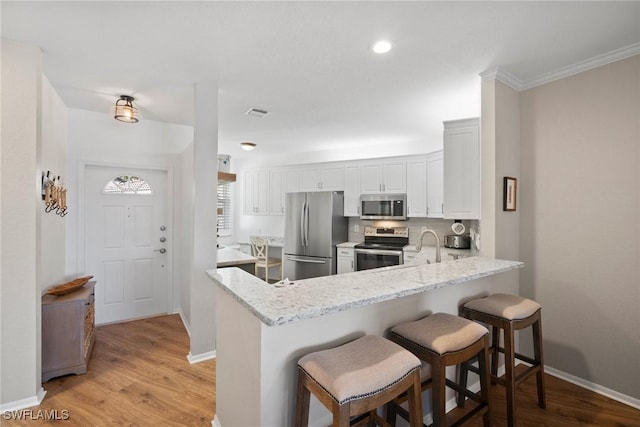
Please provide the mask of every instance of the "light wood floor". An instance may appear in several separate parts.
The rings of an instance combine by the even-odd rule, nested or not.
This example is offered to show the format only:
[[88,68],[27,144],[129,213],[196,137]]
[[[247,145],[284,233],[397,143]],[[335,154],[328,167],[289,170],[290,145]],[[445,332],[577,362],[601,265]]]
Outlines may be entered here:
[[210,426],[215,412],[215,360],[190,365],[186,358],[189,351],[189,338],[178,315],[168,315],[130,322],[97,327],[95,344],[87,374],[60,377],[43,384],[47,393],[41,405],[33,409],[69,411],[69,419],[65,421],[50,421],[38,420],[29,422],[0,420],[1,426],[39,426],[49,424],[68,426]]
[[[215,360],[190,365],[186,359],[190,342],[178,315],[171,315],[125,323],[98,327],[95,346],[87,375],[59,377],[44,384],[47,394],[41,405],[32,410],[69,410],[70,418],[65,421],[12,421],[0,419],[1,426],[39,426],[49,424],[66,426],[210,426],[215,412]],[[547,410],[537,408],[534,377],[520,385],[517,391],[518,427],[563,426],[640,426],[640,411],[551,376],[547,375]],[[492,386],[492,395],[495,427],[505,426],[504,387]],[[481,422],[474,422],[472,426],[481,426]]]
[[[537,406],[537,393],[535,376],[529,378],[518,386],[516,391],[517,427],[566,427],[579,426],[640,427],[640,411],[631,407],[590,391],[547,374],[545,378],[546,388],[546,409],[542,409]],[[494,384],[491,389],[491,400],[493,415],[493,425],[499,427],[506,426],[506,409],[505,388]],[[482,427],[481,419],[477,419],[467,425],[474,427]],[[449,413],[448,417],[458,416],[458,408]],[[515,371],[519,373],[523,366],[517,366]]]

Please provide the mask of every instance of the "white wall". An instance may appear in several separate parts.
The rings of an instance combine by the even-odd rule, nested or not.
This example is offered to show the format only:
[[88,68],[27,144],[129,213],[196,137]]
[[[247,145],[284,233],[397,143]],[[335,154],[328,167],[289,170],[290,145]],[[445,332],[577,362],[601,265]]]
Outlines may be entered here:
[[38,234],[38,217],[42,204],[40,197],[40,177],[37,163],[40,140],[41,99],[42,95],[41,51],[35,47],[2,39],[1,53],[2,65],[1,73],[2,101],[1,157],[0,178],[1,209],[0,236],[1,240],[0,285],[0,410],[4,410],[35,405],[42,396],[41,379],[41,365],[39,361],[41,336],[40,319],[41,300],[40,285]]
[[192,278],[190,266],[193,258],[193,242],[194,238],[193,233],[194,185],[193,169],[194,171],[194,144],[191,142],[180,156],[181,164],[180,183],[181,193],[180,198],[175,197],[178,200],[175,217],[176,227],[180,227],[180,232],[177,237],[181,248],[180,252],[176,251],[177,258],[176,263],[177,267],[174,271],[174,282],[179,288],[181,305],[181,310],[185,324],[190,330],[191,316],[190,299],[191,297],[190,286]]
[[[42,105],[41,138],[39,149],[38,169],[45,172],[49,171],[56,176],[60,176],[65,184],[66,181],[67,109],[59,95],[55,91],[46,77],[43,77],[42,88]],[[66,224],[72,216],[61,217],[53,211],[46,214],[42,205],[39,214],[40,223],[39,230],[39,262],[41,290],[60,283],[64,283],[69,277],[65,276],[65,236]]]
[[481,255],[486,256],[514,260],[519,260],[519,224],[521,207],[517,206],[516,212],[503,212],[503,180],[505,176],[520,178],[520,95],[517,91],[494,79],[484,78],[482,82],[481,153],[481,183],[482,191],[481,222],[482,226]]
[[218,86],[213,82],[196,83],[195,90],[195,116],[193,162],[194,190],[193,213],[193,256],[190,264],[191,272],[190,326],[191,336],[189,357],[191,361],[210,356],[216,348],[215,299],[214,287],[205,272],[217,266],[216,227],[217,193],[216,189],[217,177],[218,127]]
[[640,400],[640,129],[640,55],[525,91],[521,95],[521,178],[519,182],[520,206],[520,255],[526,266],[521,273],[521,294],[535,299],[542,304],[545,363],[552,367]]

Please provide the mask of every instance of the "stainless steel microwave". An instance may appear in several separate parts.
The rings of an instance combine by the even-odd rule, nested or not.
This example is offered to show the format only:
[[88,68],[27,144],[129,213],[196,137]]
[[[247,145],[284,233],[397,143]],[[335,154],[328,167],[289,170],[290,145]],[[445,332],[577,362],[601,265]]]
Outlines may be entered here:
[[406,194],[363,194],[360,198],[360,218],[368,220],[406,220]]

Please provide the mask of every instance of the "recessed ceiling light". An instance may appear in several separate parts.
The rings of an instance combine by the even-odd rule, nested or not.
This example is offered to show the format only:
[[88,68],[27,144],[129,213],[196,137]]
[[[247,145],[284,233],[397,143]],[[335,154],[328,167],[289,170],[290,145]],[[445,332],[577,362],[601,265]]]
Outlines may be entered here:
[[252,142],[241,142],[240,144],[242,149],[248,151],[249,151],[253,150],[256,146],[256,144]]
[[389,41],[385,40],[380,40],[373,44],[372,49],[375,53],[382,54],[389,52],[392,48],[392,44]]

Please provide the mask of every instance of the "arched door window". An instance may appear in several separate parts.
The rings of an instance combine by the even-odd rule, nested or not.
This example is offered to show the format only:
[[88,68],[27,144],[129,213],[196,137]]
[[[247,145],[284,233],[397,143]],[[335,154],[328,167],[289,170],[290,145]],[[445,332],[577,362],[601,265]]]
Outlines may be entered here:
[[152,191],[151,186],[143,179],[137,176],[132,176],[123,175],[114,178],[107,183],[103,190],[103,194],[119,194],[142,195],[151,195]]

